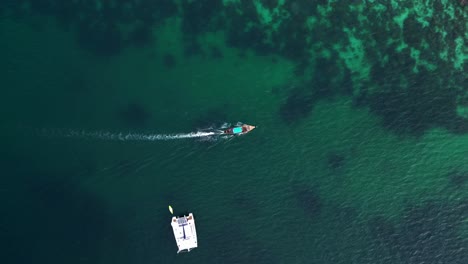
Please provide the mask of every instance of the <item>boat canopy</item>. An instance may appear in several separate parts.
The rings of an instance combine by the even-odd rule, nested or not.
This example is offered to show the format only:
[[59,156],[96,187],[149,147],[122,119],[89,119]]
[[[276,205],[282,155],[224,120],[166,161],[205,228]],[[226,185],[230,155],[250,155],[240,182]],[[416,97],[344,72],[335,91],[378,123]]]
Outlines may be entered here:
[[242,127],[235,127],[234,126],[233,131],[234,134],[241,133],[242,133],[242,129],[243,131]]

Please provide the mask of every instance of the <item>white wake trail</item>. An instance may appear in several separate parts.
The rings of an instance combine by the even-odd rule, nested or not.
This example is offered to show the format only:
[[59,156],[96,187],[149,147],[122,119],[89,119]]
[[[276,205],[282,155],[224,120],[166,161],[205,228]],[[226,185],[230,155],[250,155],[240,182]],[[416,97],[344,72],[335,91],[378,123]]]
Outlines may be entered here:
[[214,132],[196,132],[181,134],[153,134],[131,133],[123,133],[101,132],[72,131],[71,131],[64,136],[69,137],[81,138],[98,139],[104,140],[127,141],[159,141],[181,139],[196,138],[207,137],[212,136],[218,134]]

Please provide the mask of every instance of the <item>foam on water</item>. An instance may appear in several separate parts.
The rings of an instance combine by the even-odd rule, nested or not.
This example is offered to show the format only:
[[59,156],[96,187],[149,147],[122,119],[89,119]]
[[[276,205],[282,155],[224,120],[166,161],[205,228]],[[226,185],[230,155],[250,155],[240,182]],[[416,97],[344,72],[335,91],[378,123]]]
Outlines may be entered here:
[[123,133],[101,132],[97,132],[75,131],[71,131],[65,136],[69,137],[92,138],[106,140],[131,141],[156,141],[167,140],[184,139],[193,138],[208,137],[216,134],[213,132],[197,132],[177,134],[154,134],[132,133]]

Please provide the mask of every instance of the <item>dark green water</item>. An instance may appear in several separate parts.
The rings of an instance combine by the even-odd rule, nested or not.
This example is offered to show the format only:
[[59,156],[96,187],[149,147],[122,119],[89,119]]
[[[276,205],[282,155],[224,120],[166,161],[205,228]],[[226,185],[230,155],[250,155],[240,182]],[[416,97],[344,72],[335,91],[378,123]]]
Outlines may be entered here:
[[[101,57],[91,54],[77,44],[73,35],[41,16],[0,20],[1,84],[0,110],[2,123],[0,207],[1,263],[468,263],[468,182],[468,137],[466,133],[453,133],[451,126],[431,126],[418,136],[403,136],[382,123],[382,118],[367,106],[357,107],[351,95],[340,93],[314,100],[310,112],[301,110],[302,99],[294,101],[299,81],[294,63],[275,55],[239,54],[240,50],[223,45],[222,34],[209,34],[201,42],[208,46],[216,45],[223,56],[183,56],[182,37],[171,23],[158,27],[158,42],[142,47],[128,47],[117,55]],[[240,121],[259,126],[250,134],[230,140],[209,142],[187,139],[160,141],[119,141],[65,136],[71,131],[160,134],[190,133],[207,124]],[[178,255],[170,223],[169,203],[177,214],[194,213],[197,227],[199,248],[188,254]],[[283,111],[295,116],[291,122]],[[411,122],[420,120],[410,115]],[[297,97],[308,97],[308,92]]]

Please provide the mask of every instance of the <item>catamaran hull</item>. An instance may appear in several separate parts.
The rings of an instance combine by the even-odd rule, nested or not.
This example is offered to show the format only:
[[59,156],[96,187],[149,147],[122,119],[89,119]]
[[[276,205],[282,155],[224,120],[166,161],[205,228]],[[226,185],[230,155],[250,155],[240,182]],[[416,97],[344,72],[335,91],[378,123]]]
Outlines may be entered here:
[[195,226],[195,222],[192,212],[188,216],[176,217],[172,217],[171,225],[173,229],[174,235],[178,248],[177,253],[185,252],[189,252],[194,249],[198,247],[197,240],[197,235]]

